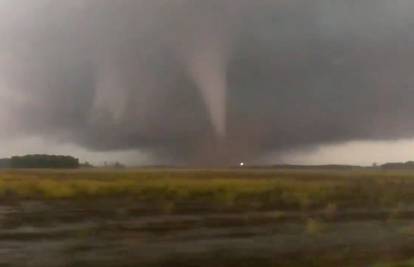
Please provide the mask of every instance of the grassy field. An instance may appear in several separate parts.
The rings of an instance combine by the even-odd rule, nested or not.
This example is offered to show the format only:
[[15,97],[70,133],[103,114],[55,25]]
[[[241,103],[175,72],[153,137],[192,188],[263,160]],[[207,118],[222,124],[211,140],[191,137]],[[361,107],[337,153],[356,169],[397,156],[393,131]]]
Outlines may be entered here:
[[25,171],[5,171],[0,173],[0,198],[5,200],[12,199],[82,200],[90,198],[132,198],[138,201],[169,205],[181,211],[201,206],[207,209],[218,210],[311,210],[324,209],[332,211],[336,209],[367,208],[371,207],[400,209],[406,206],[411,206],[414,202],[414,172],[356,171],[292,171],[252,170],[226,170],[216,171],[194,170],[164,170],[88,171],[43,171],[27,170]]
[[414,172],[404,171],[359,170],[352,171],[244,169],[222,170],[172,170],[168,169],[106,170],[95,169],[91,170],[5,170],[0,172],[0,254],[0,266],[173,266],[225,266],[412,266],[414,251]]

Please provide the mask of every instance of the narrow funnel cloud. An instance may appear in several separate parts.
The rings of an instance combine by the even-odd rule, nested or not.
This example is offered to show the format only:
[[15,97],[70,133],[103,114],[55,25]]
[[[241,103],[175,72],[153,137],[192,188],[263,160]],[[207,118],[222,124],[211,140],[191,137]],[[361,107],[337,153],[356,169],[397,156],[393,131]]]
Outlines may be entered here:
[[[183,31],[184,41],[181,46],[181,54],[186,66],[188,74],[201,94],[208,116],[216,137],[221,138],[225,138],[227,131],[227,92],[228,88],[227,75],[228,65],[233,47],[233,42],[238,30],[236,26],[239,22],[242,7],[236,7],[228,1],[212,1],[208,3],[197,2],[197,5],[194,4],[193,17],[197,17],[197,23],[192,23],[189,27],[187,19],[181,26],[188,31]],[[187,32],[191,32],[190,36]]]
[[226,133],[226,97],[227,85],[226,70],[227,64],[224,49],[219,46],[221,45],[215,45],[211,43],[207,43],[208,47],[201,46],[199,52],[190,59],[189,69],[192,77],[196,85],[201,92],[215,132],[218,137],[225,137]]

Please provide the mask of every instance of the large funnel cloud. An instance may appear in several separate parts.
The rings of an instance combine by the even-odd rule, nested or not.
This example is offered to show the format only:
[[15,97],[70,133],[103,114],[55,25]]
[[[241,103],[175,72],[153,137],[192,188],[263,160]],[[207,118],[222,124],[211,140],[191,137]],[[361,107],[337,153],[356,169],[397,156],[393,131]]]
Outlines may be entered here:
[[251,1],[247,0],[72,0],[44,0],[28,1],[0,0],[0,109],[1,139],[7,139],[10,135],[38,136],[59,142],[70,142],[95,151],[118,151],[134,149],[151,153],[166,161],[193,164],[226,164],[244,160],[254,160],[273,150],[281,153],[298,148],[306,148],[321,144],[359,140],[389,140],[414,136],[413,106],[414,92],[414,35],[411,28],[414,22],[414,4],[409,0],[328,1],[282,0]]
[[208,42],[204,44],[196,46],[198,51],[194,52],[197,53],[188,59],[190,61],[188,66],[190,75],[194,80],[196,86],[200,89],[213,125],[216,134],[220,137],[225,137],[226,133],[226,99],[227,83],[226,79],[227,55],[221,51],[223,48],[215,46],[216,44]]

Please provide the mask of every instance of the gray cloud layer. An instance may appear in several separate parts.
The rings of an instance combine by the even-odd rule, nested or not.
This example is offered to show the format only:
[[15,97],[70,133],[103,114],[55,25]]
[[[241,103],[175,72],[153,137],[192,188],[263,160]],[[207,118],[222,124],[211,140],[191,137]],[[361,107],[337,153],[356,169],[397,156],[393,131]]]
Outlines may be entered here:
[[367,1],[333,0],[274,0],[253,1],[243,0],[72,0],[32,0],[26,1],[0,0],[0,120],[5,127],[2,137],[12,134],[35,135],[72,142],[93,150],[106,151],[136,148],[150,152],[171,161],[202,164],[254,159],[270,151],[283,151],[326,143],[368,139],[394,139],[414,136],[413,104],[414,94],[414,36],[412,32],[414,3],[409,0],[371,0]]

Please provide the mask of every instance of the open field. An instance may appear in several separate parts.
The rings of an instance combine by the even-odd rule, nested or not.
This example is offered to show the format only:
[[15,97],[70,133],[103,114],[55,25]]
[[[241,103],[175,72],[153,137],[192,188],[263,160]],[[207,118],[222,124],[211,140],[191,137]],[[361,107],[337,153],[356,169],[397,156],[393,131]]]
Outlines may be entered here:
[[192,208],[198,211],[202,208],[215,211],[230,210],[252,211],[277,209],[282,210],[316,210],[334,206],[341,209],[358,208],[394,208],[414,203],[414,174],[406,171],[290,171],[255,170],[234,170],[212,171],[195,170],[191,171],[179,170],[101,171],[27,171],[7,171],[0,173],[0,198],[15,200],[31,199],[44,200],[82,200],[89,199],[122,198],[135,199],[141,203],[150,202],[155,209],[154,204],[169,205],[178,212],[193,211]]
[[166,169],[118,170],[98,170],[59,171],[49,170],[13,170],[0,172],[0,266],[181,266],[273,266],[414,266],[410,260],[414,255],[414,172],[404,171],[358,170],[352,171],[244,169],[224,170],[172,170]]

